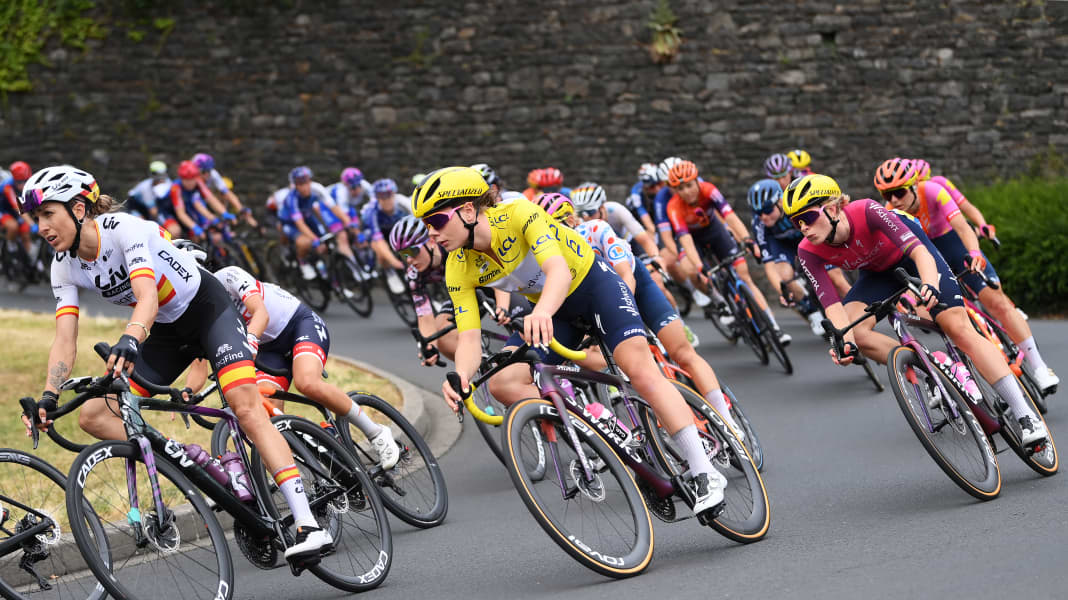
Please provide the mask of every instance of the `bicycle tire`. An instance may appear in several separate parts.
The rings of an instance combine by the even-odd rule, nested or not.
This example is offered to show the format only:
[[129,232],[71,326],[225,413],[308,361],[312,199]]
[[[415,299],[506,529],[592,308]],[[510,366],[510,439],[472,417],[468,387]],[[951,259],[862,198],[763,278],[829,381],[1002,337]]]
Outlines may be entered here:
[[[334,539],[333,547],[318,564],[307,569],[333,587],[352,592],[359,592],[379,587],[390,571],[393,555],[392,536],[386,511],[376,487],[367,474],[340,441],[311,421],[291,415],[274,416],[271,421],[286,439],[292,450],[310,504],[320,526],[329,531]],[[276,511],[276,518],[288,510],[288,504],[275,485],[272,496],[275,502],[266,502],[269,511]],[[327,496],[334,494],[343,489],[342,496],[329,501],[322,500]],[[254,450],[252,464],[258,464],[259,454]],[[255,476],[267,478],[263,469],[256,471]],[[367,548],[365,543],[370,541],[373,548]],[[268,480],[273,486],[273,478]]]
[[[793,373],[794,369],[785,348],[776,334],[776,330],[772,326],[770,320],[764,311],[754,308],[752,311],[754,320],[759,327],[758,335],[762,340],[769,355],[774,355],[788,375]],[[739,286],[739,290],[744,297],[747,305],[751,307],[757,306],[755,300],[747,286]]]
[[[505,466],[505,459],[501,444],[500,426],[490,425],[474,419],[476,427],[490,449],[500,462]],[[488,389],[488,384],[484,384],[475,389],[474,394],[475,403],[485,412],[496,415],[502,415],[506,413],[505,407],[493,398]]]
[[[735,423],[743,430],[745,437],[743,443],[750,455],[758,471],[763,471],[765,458],[759,436],[732,390],[721,380],[721,391],[730,403],[730,411]],[[679,373],[677,377],[678,381],[684,384],[694,391],[699,391],[696,383],[687,375]]]
[[[399,293],[395,293],[390,287],[388,280],[387,269],[384,269],[382,275],[382,282],[387,292],[391,304],[397,314],[407,327],[416,327],[418,323],[414,305],[410,294],[405,290]],[[403,285],[404,277],[403,272],[399,271],[393,271]]]
[[[1033,405],[1038,409],[1038,413],[1042,415],[1046,414],[1048,410],[1048,406],[1042,393],[1037,384],[1025,368],[1021,365],[1019,378]],[[991,324],[990,327],[998,338],[1004,349],[1015,348],[1017,353],[1023,352],[1008,337],[1007,333],[996,325]]]
[[[66,502],[71,529],[82,556],[103,587],[117,599],[157,598],[163,581],[180,598],[231,599],[234,591],[232,560],[223,529],[199,492],[182,472],[161,455],[154,455],[162,499],[175,508],[171,514],[178,523],[159,528],[153,497],[140,449],[135,442],[103,441],[88,447],[77,456],[71,466]],[[128,460],[141,467],[136,469],[139,506],[144,512],[132,509],[126,489],[108,484],[112,479],[126,480],[126,467]],[[103,517],[105,539],[110,550],[110,567],[96,550],[99,545],[86,525],[86,511]],[[184,557],[190,565],[184,568],[177,562]],[[90,480],[95,473],[103,478]]]
[[[764,483],[748,449],[737,438],[711,405],[693,389],[678,381],[671,381],[695,415],[695,424],[707,450],[712,450],[709,457],[713,464],[729,481],[724,493],[725,506],[721,514],[712,521],[711,527],[722,535],[739,543],[751,543],[764,539],[770,527],[770,508]],[[678,475],[685,471],[682,455],[650,409],[640,411],[644,429],[649,433],[655,457],[665,471]]]
[[874,385],[878,393],[884,392],[885,387],[872,366],[872,360],[865,359],[861,364],[862,367],[865,372]]
[[738,287],[738,295],[726,296],[734,319],[734,326],[742,339],[751,349],[762,365],[769,365],[768,351],[760,337],[753,320],[757,311],[756,304],[752,297],[744,287]]
[[[2,514],[0,544],[14,543],[14,538],[27,528],[39,524],[39,514],[47,515],[54,520],[55,525],[44,533],[29,537],[13,546],[8,554],[0,557],[0,596],[14,600],[40,600],[84,598],[88,600],[101,600],[107,593],[88,572],[87,566],[69,553],[62,552],[62,543],[71,536],[67,531],[65,501],[66,477],[52,465],[33,455],[11,448],[0,448],[0,502]],[[20,564],[27,559],[30,565],[48,588],[43,588]],[[102,531],[102,526],[95,514],[90,513],[88,527],[98,532]],[[27,511],[20,505],[28,506],[33,512]],[[36,473],[31,475],[23,467]],[[111,554],[104,549],[103,554]]]
[[[545,477],[534,482],[525,466],[532,447],[522,439],[532,424],[550,429],[560,440],[548,442],[553,455],[559,457],[565,452],[574,453],[555,407],[544,399],[531,398],[515,403],[507,413],[502,429],[502,445],[505,449],[506,467],[517,491],[534,519],[557,545],[582,565],[602,575],[618,579],[638,575],[651,563],[654,541],[651,517],[635,482],[630,473],[600,435],[575,416],[568,415],[588,459],[600,458],[605,466],[597,471],[592,482],[577,485],[569,498],[561,498],[561,485],[568,485],[556,479],[556,474],[565,472],[562,464],[545,470]],[[620,514],[613,525],[611,535],[618,538],[619,549],[605,547],[607,532],[581,539],[575,534],[588,535],[592,528],[580,503],[585,499],[596,505],[595,511],[601,517],[611,510],[610,504],[618,504]],[[566,469],[572,476],[572,480],[585,479],[576,453]],[[549,498],[572,502],[560,516],[546,507]],[[605,472],[615,484],[618,498],[609,501]],[[574,530],[563,521],[568,517],[580,519],[582,526]],[[545,489],[547,498],[538,493],[539,485]],[[629,525],[633,532],[625,531]]]
[[[345,420],[337,424],[348,423],[348,428],[342,428],[341,434],[359,462],[365,467],[371,479],[378,487],[380,495],[386,508],[403,521],[418,528],[430,528],[442,524],[448,511],[448,495],[445,481],[441,468],[426,442],[411,423],[395,408],[382,399],[369,394],[351,392],[347,395],[362,408],[374,410],[367,416],[384,426],[390,426],[395,433],[394,438],[401,448],[401,456],[397,465],[387,471],[382,470],[375,462],[370,442],[359,428]],[[382,422],[387,420],[391,425]]]
[[[895,398],[910,427],[932,459],[951,480],[967,493],[980,500],[990,500],[1000,495],[1001,479],[999,466],[992,448],[982,428],[953,383],[938,370],[934,371],[941,380],[956,406],[959,417],[953,422],[945,415],[943,407],[937,410],[942,416],[942,425],[936,432],[928,432],[927,415],[934,412],[928,406],[931,399],[926,384],[919,381],[913,383],[908,380],[910,368],[914,376],[930,376],[923,368],[923,364],[912,348],[905,346],[899,346],[891,351],[887,361],[888,373]],[[963,474],[961,466],[945,455],[932,438],[947,426],[959,435],[970,459],[978,453],[978,463],[983,466],[982,472],[972,476]],[[930,417],[933,425],[937,415]],[[918,414],[911,405],[917,404]]]
[[[1000,434],[1006,443],[1023,462],[1038,474],[1049,477],[1056,474],[1059,469],[1059,456],[1049,427],[1047,427],[1048,440],[1038,452],[1032,452],[1022,444],[1022,434],[1019,424],[1006,418],[1006,414],[997,405],[1007,405],[1000,395],[978,372],[970,358],[963,356],[963,361],[971,373],[983,397],[983,401],[979,409],[985,411],[1000,422]],[[1019,377],[1015,377],[1024,393],[1024,397],[1037,417],[1045,424],[1045,421]]]
[[369,317],[373,309],[373,301],[370,291],[370,286],[366,281],[357,279],[345,257],[336,254],[331,261],[331,269],[333,278],[337,285],[335,292],[339,299],[361,317]]
[[694,302],[690,291],[672,279],[665,277],[664,282],[665,289],[669,291],[674,298],[679,315],[684,318],[688,316],[691,311]]

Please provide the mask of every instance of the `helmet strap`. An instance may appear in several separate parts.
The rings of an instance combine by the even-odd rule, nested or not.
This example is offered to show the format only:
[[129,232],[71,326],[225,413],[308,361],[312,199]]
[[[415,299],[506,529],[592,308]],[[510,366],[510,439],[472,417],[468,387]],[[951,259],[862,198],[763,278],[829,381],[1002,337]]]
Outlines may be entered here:
[[477,215],[474,222],[469,223],[457,212],[456,216],[460,219],[461,222],[468,231],[468,239],[462,248],[469,249],[473,249],[474,245],[475,232],[475,228],[477,224]]
[[77,257],[78,249],[80,245],[80,239],[84,217],[81,221],[76,217],[72,208],[72,203],[67,201],[64,205],[75,225],[76,232],[73,243],[69,251],[70,255],[72,259]]
[[[827,243],[834,244],[838,225],[840,221],[840,215],[835,218],[831,218],[829,214],[827,216],[831,226],[830,232],[827,239]],[[823,214],[827,214],[825,210]],[[839,207],[840,210],[840,204]]]

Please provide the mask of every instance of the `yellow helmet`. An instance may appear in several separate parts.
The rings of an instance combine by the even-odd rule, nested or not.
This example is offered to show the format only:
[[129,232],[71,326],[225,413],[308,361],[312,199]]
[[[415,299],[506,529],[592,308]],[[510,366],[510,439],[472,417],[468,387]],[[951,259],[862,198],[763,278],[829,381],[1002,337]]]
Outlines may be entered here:
[[802,149],[795,149],[786,154],[790,160],[793,167],[799,169],[806,168],[811,162],[811,157],[809,153]]
[[829,198],[840,196],[841,192],[839,185],[831,178],[825,175],[817,174],[810,174],[791,182],[783,193],[782,199],[783,211],[787,217],[791,217],[817,205],[821,204]]
[[411,198],[413,215],[419,219],[443,208],[477,200],[489,189],[482,175],[476,170],[469,167],[446,167],[428,174],[418,187],[416,187]]

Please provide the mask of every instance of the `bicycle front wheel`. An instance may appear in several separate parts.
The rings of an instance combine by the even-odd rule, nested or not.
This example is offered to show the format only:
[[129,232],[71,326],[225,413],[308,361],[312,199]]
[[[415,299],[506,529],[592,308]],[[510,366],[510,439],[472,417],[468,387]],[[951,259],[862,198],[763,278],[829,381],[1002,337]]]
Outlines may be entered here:
[[754,298],[747,287],[741,286],[738,291],[746,298],[746,303],[751,309],[754,326],[768,354],[774,356],[784,369],[787,374],[793,374],[793,367],[785,348],[780,340],[767,315],[758,308]]
[[[967,493],[980,500],[989,500],[999,496],[1001,485],[1000,471],[995,455],[983,430],[953,383],[936,369],[933,375],[925,370],[923,362],[912,348],[898,345],[889,355],[887,365],[892,389],[900,407],[911,428],[928,453],[948,477]],[[933,377],[938,377],[951,398],[943,398]]]
[[734,326],[747,345],[751,348],[758,359],[763,365],[769,364],[769,355],[754,321],[757,317],[756,312],[759,310],[751,294],[743,287],[737,287],[737,295],[728,300],[735,319]]
[[[526,399],[512,406],[505,417],[502,434],[506,468],[520,496],[533,517],[554,542],[583,566],[608,577],[624,578],[640,574],[652,562],[653,534],[651,518],[632,476],[601,436],[577,417],[569,416],[583,453],[590,463],[593,479],[587,480],[581,461],[553,404],[541,399]],[[531,476],[543,459],[552,463],[539,475]],[[543,435],[536,439],[532,431],[540,431]]]
[[[147,469],[138,446],[132,442],[104,441],[88,447],[75,458],[70,471],[66,502],[70,526],[81,555],[92,572],[112,596],[126,600],[159,599],[164,590],[167,598],[215,600],[232,598],[233,593],[233,565],[223,529],[195,487],[177,467],[157,456],[155,464],[163,510],[158,509]],[[97,517],[102,521],[102,531],[87,526]]]
[[337,286],[335,291],[339,298],[357,314],[363,317],[369,317],[373,309],[373,302],[369,280],[362,273],[358,273],[353,269],[361,269],[358,265],[349,263],[344,256],[336,255],[332,261],[332,273]]
[[[0,596],[18,600],[31,598],[41,600],[78,599],[99,600],[106,595],[73,545],[65,507],[66,478],[53,466],[37,457],[17,450],[0,448],[0,547],[5,549],[0,556]],[[99,533],[103,528],[94,514],[87,514],[87,528]],[[106,549],[97,551],[107,556]]]

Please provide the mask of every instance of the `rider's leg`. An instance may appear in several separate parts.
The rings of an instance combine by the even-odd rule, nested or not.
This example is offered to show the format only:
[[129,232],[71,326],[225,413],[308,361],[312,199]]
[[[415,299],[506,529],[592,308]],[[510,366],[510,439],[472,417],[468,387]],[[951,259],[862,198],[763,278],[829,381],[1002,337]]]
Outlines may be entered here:
[[1015,308],[1014,304],[1007,296],[1002,289],[993,289],[987,286],[982,289],[978,295],[982,304],[1004,327],[1010,338],[1024,352],[1024,361],[1030,373],[1048,377],[1048,367],[1039,352],[1029,325]]
[[[884,334],[874,331],[875,319],[869,318],[856,325],[852,330],[855,340],[860,351],[868,358],[881,364],[885,364],[889,353],[900,344],[898,341]],[[845,304],[845,310],[851,322],[864,315],[868,304],[861,301],[850,301]]]

